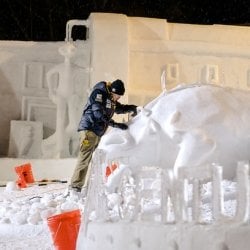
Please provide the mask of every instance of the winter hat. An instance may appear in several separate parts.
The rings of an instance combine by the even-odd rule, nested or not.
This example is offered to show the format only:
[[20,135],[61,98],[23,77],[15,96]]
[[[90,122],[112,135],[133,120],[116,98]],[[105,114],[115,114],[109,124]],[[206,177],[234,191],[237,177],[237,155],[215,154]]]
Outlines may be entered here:
[[124,95],[125,91],[124,84],[121,80],[118,79],[112,82],[110,88],[111,86],[111,92],[116,94],[119,95]]

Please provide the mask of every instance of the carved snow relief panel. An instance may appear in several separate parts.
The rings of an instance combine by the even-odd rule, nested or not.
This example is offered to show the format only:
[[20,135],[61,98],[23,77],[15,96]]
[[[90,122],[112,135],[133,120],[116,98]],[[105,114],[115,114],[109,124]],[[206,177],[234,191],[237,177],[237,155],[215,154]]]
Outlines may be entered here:
[[43,134],[43,126],[41,122],[21,121],[12,120],[11,123],[10,135],[9,146],[8,157],[28,158],[33,157],[31,158],[36,158],[41,156],[41,145]]

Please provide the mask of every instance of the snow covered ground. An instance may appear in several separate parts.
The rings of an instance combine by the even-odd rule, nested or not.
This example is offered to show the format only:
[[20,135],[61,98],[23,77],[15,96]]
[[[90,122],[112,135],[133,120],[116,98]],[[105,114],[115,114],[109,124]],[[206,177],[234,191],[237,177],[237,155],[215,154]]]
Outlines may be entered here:
[[50,184],[43,186],[34,185],[19,190],[7,191],[5,187],[0,187],[0,249],[13,250],[27,249],[34,250],[48,250],[53,249],[53,242],[47,222],[47,217],[65,212],[71,210],[82,208],[81,201],[72,199],[71,200],[63,198],[63,194],[68,184],[55,183],[57,184]]
[[[48,227],[47,220],[48,216],[79,208],[83,211],[83,202],[75,197],[65,199],[62,196],[68,184],[57,183],[43,186],[33,185],[27,188],[19,190],[7,191],[5,187],[0,188],[0,249],[13,250],[29,249],[32,250],[53,250],[53,241]],[[118,221],[115,205],[117,205],[117,194],[109,194],[109,210],[110,218],[109,223],[103,223],[102,229],[110,233],[114,230],[114,226],[119,227],[124,226],[125,229],[129,225],[123,221]],[[144,206],[144,210],[148,213],[154,213],[159,205],[159,198],[157,195],[157,184],[155,184],[155,199],[147,201]],[[202,207],[202,214],[203,220],[209,223],[211,220],[211,203],[204,203]],[[235,212],[235,200],[230,199],[225,202],[225,214],[232,217]],[[235,193],[235,182],[223,181],[223,188],[226,194]],[[211,182],[203,186],[202,191],[203,197],[210,197],[211,191]],[[140,230],[146,232],[148,229],[148,224],[140,223]],[[101,228],[93,223],[92,227],[96,227],[97,231]],[[155,229],[157,233],[160,227],[156,223]],[[132,195],[129,186],[126,192]],[[146,236],[155,239],[156,235]],[[83,238],[80,245],[85,243]]]

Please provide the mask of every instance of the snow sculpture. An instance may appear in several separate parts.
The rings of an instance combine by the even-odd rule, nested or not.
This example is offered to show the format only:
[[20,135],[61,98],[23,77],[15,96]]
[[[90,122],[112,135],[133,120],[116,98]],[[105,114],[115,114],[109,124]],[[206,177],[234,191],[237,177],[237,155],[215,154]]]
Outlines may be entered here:
[[195,84],[184,87],[180,86],[168,92],[164,92],[158,97],[150,103],[145,106],[142,110],[134,119],[129,122],[129,130],[125,131],[121,131],[117,129],[113,129],[103,137],[100,143],[99,148],[105,151],[109,160],[115,159],[122,163],[124,159],[128,160],[132,171],[136,171],[138,166],[150,165],[159,166],[163,168],[173,169],[176,174],[179,167],[185,166],[197,166],[215,163],[224,166],[224,177],[229,178],[235,175],[235,166],[237,166],[237,161],[249,159],[250,145],[250,93],[238,90],[220,87],[215,85],[204,84],[204,85]]
[[[107,220],[116,221],[120,220],[131,221],[155,221],[163,223],[193,222],[198,223],[206,223],[211,220],[216,221],[232,221],[232,216],[234,222],[245,224],[249,219],[249,161],[241,161],[233,167],[237,170],[237,196],[234,191],[229,193],[222,178],[223,172],[223,168],[227,170],[227,166],[223,167],[217,164],[207,164],[199,166],[178,167],[178,179],[174,178],[173,170],[155,167],[141,166],[133,169],[133,164],[131,170],[127,169],[130,172],[137,170],[136,175],[130,176],[131,173],[124,173],[124,168],[120,165],[109,177],[110,179],[118,170],[122,176],[120,183],[116,185],[116,189],[115,193],[107,192],[103,177],[100,172],[100,166],[105,164],[105,153],[101,150],[97,150],[93,159],[92,164],[89,192],[87,198],[85,212],[86,219],[83,227],[86,234],[87,232],[88,223],[92,220]],[[228,201],[228,199],[236,199],[236,213],[232,213],[229,218],[225,210],[224,201]],[[211,203],[211,218],[205,217],[201,210],[201,205],[207,203]],[[207,191],[212,188],[212,192]],[[96,199],[91,199],[96,196]],[[211,199],[209,202],[208,197]]]
[[64,157],[75,156],[78,150],[78,145],[77,128],[83,104],[82,96],[77,89],[75,77],[80,68],[71,61],[76,52],[76,47],[69,43],[59,48],[59,53],[65,57],[64,63],[57,65],[46,74],[49,91],[49,98],[57,105],[56,114],[56,130],[54,134],[48,138],[44,140],[42,146],[43,156],[59,158]]

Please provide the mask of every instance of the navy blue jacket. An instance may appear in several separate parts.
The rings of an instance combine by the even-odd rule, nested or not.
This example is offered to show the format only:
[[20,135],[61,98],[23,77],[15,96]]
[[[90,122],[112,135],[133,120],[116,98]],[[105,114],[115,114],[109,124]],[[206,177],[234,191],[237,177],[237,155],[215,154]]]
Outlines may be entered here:
[[118,114],[122,114],[126,113],[130,111],[131,105],[123,105],[116,101],[116,102],[111,99],[112,96],[107,83],[105,82],[99,82],[94,86],[93,90],[88,99],[87,103],[84,108],[82,116],[79,124],[78,131],[87,130],[93,131],[96,135],[101,136],[105,133],[109,125],[113,127],[115,123],[112,119],[114,112]]

